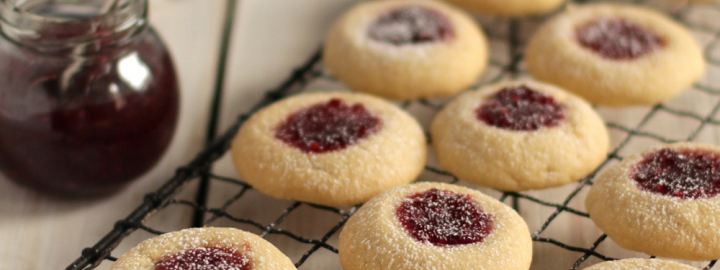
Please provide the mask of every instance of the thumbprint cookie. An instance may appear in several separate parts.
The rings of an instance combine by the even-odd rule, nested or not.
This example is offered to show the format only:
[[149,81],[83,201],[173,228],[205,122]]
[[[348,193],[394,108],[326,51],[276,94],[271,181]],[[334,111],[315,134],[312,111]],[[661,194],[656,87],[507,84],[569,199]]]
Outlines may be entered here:
[[610,261],[597,264],[584,269],[586,270],[698,270],[687,265],[665,260],[655,259],[622,259],[624,260]]
[[487,47],[484,35],[475,21],[462,12],[441,2],[426,0],[398,0],[394,1],[369,1],[360,3],[337,20],[326,38],[324,50],[324,62],[327,70],[353,90],[370,93],[393,99],[409,99],[450,96],[464,89],[477,80],[486,67],[487,57]]
[[241,178],[260,191],[276,198],[296,200],[324,205],[343,206],[361,203],[386,190],[412,182],[421,172],[426,161],[427,151],[426,139],[420,126],[414,118],[393,104],[369,95],[337,92],[333,93],[300,94],[283,100],[265,108],[252,116],[240,129],[233,142],[231,151],[235,166]]
[[532,242],[528,228],[524,221],[514,210],[495,199],[473,190],[459,186],[437,183],[420,183],[394,189],[373,198],[348,220],[339,237],[339,252],[342,265],[344,270],[407,270],[428,269],[461,270],[498,269],[509,270],[529,270],[532,257]]
[[550,12],[558,8],[566,0],[447,0],[447,1],[469,10],[488,15],[509,16],[513,17],[531,15],[536,15]]
[[112,266],[111,270],[296,270],[295,266],[286,256],[270,243],[256,235],[233,228],[194,228],[169,233],[143,241],[118,259]]
[[720,178],[720,147],[690,143],[681,143],[657,147],[646,152],[625,158],[620,164],[609,169],[600,175],[591,189],[586,200],[587,209],[593,221],[612,239],[625,248],[657,256],[693,260],[707,260],[720,258]]
[[448,104],[434,119],[431,128],[432,140],[440,165],[461,179],[497,189],[509,191],[516,191],[552,187],[575,181],[589,174],[605,159],[609,144],[608,132],[602,120],[587,102],[554,86],[529,80],[503,82],[465,93]]
[[679,24],[659,13],[649,9],[621,4],[594,4],[571,8],[543,25],[532,37],[527,49],[526,60],[528,71],[538,79],[558,85],[583,97],[593,103],[612,106],[643,105],[650,105],[668,100],[687,88],[704,73],[704,62],[700,47],[690,33]]

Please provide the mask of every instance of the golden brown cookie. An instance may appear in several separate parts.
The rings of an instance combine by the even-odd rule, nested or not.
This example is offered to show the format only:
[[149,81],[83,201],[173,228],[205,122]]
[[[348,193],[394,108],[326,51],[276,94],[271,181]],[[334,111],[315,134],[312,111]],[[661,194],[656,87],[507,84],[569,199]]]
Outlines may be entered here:
[[605,159],[609,144],[608,133],[602,120],[587,102],[554,86],[529,80],[503,82],[463,94],[447,105],[434,119],[431,128],[432,141],[440,165],[461,179],[501,190],[514,191],[552,187],[576,181],[590,173]]
[[511,16],[517,16],[536,15],[549,12],[558,8],[566,0],[445,0],[447,1],[472,11],[488,15]]
[[270,243],[254,234],[231,228],[193,228],[164,234],[144,241],[120,257],[112,266],[111,270],[189,270],[212,269],[263,270],[296,270],[295,266],[286,256]]
[[348,220],[339,237],[339,250],[341,262],[344,270],[410,270],[427,269],[460,270],[499,269],[508,270],[529,270],[532,257],[532,243],[527,226],[521,217],[511,208],[496,200],[477,191],[458,186],[438,183],[420,183],[394,189],[372,199]]
[[608,236],[623,247],[657,256],[693,260],[707,260],[720,258],[720,197],[720,148],[716,146],[690,143],[682,143],[662,146],[626,158],[619,164],[609,169],[599,176],[588,195],[586,205],[591,218]]
[[395,1],[369,1],[360,3],[337,20],[326,38],[324,50],[324,62],[327,69],[351,89],[395,99],[409,99],[450,96],[464,89],[477,80],[486,67],[487,57],[487,47],[484,35],[474,20],[462,12],[441,2],[426,0],[399,0]]
[[624,260],[610,261],[597,264],[584,269],[586,270],[696,270],[698,269],[686,265],[670,261],[657,259],[622,259]]
[[621,4],[595,4],[572,7],[545,23],[534,35],[527,48],[526,61],[529,72],[538,79],[558,85],[583,97],[596,104],[616,106],[637,105],[649,105],[668,100],[687,88],[696,80],[700,78],[704,71],[704,62],[700,47],[690,33],[682,26],[656,11],[636,6]]
[[235,166],[241,178],[260,191],[276,198],[297,200],[332,206],[352,205],[364,202],[373,196],[391,188],[413,182],[425,166],[427,147],[425,137],[421,128],[414,118],[393,104],[369,95],[337,92],[302,94],[285,99],[271,105],[256,113],[243,125],[234,139],[231,152]]

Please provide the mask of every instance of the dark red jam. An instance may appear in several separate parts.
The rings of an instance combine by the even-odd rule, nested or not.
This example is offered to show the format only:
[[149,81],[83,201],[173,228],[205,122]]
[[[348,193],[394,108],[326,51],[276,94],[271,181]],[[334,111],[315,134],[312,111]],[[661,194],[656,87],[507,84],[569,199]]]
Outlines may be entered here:
[[630,178],[635,180],[641,189],[663,195],[671,196],[683,199],[696,199],[711,198],[720,194],[720,154],[708,151],[683,149],[679,150],[671,149],[663,149],[647,155],[634,169]]
[[636,24],[621,18],[600,18],[586,23],[580,26],[577,30],[577,37],[578,41],[582,46],[595,52],[607,58],[617,60],[626,60],[640,57],[664,46],[665,42],[663,38],[648,30]]
[[4,39],[0,40],[0,167],[5,175],[16,182],[63,196],[97,196],[118,191],[120,187],[152,168],[163,154],[174,133],[179,105],[178,87],[173,63],[163,44],[153,31],[148,29],[140,33],[121,49],[108,49],[80,58],[64,55],[43,54],[16,45]]
[[381,121],[378,117],[374,116],[360,103],[350,105],[339,99],[335,98],[328,101],[306,108],[292,114],[281,124],[277,127],[275,136],[284,142],[306,152],[313,153],[321,153],[343,149],[356,143],[360,140],[369,136],[379,130],[381,126]]
[[198,248],[186,250],[180,253],[172,255],[162,258],[160,262],[156,263],[154,270],[251,270],[251,263],[249,258],[238,252],[227,248],[211,247]]
[[450,246],[470,244],[482,242],[492,232],[493,226],[492,216],[483,212],[480,207],[470,196],[436,189],[429,190],[407,197],[396,210],[396,214],[404,229],[418,241],[432,244],[436,246]]
[[420,6],[409,6],[396,9],[381,15],[369,28],[369,35],[373,40],[398,45],[415,44],[451,40],[454,36],[454,30],[451,22],[445,15],[435,10]]
[[559,125],[565,118],[565,110],[563,106],[556,102],[554,98],[548,95],[535,91],[524,85],[508,87],[497,92],[476,109],[476,117],[487,124],[496,127],[518,131],[533,131],[545,127],[554,127]]

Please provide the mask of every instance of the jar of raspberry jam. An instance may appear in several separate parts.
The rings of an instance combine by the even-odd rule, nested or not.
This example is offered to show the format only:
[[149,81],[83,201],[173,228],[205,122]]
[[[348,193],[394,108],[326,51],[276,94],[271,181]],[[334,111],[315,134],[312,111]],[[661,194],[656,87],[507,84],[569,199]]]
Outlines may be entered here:
[[172,138],[176,125],[179,103],[178,85],[172,59],[160,38],[147,22],[147,0],[0,0],[0,164],[0,168],[6,177],[17,183],[48,193],[65,197],[96,197],[112,193],[153,167],[162,155]]

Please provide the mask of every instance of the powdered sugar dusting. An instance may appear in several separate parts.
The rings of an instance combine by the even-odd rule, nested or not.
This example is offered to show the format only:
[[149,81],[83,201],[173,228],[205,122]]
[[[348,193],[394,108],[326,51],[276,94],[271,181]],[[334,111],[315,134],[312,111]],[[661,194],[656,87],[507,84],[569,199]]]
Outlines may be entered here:
[[169,255],[160,260],[155,266],[154,270],[250,270],[251,266],[250,259],[238,250],[224,247],[200,247],[189,249],[176,254]]
[[584,47],[590,49],[599,54],[605,57],[616,60],[622,60],[633,59],[644,55],[664,46],[665,42],[662,38],[648,30],[636,24],[621,18],[600,18],[584,24],[577,29],[577,38],[579,43]]
[[[509,207],[494,199],[475,190],[443,183],[418,183],[395,189],[375,197],[365,204],[348,220],[339,237],[339,249],[343,269],[350,270],[385,269],[402,270],[499,269],[529,269],[530,265],[532,244],[529,232],[521,217]],[[414,235],[409,232],[398,215],[401,206],[421,202],[423,197],[430,201],[433,194],[441,198],[434,205],[439,207],[445,205],[449,209],[465,209],[454,213],[466,216],[482,216],[483,218],[467,219],[459,224],[482,224],[478,227],[489,229],[482,241],[470,244],[442,245],[419,241]],[[450,202],[454,201],[461,205],[470,205],[473,207],[453,207],[453,203],[441,203],[440,200]],[[445,215],[437,215],[440,219],[452,220]]]
[[429,243],[438,246],[448,246],[469,244],[482,242],[491,232],[493,228],[492,217],[482,211],[475,201],[468,195],[459,194],[448,191],[433,189],[407,197],[397,209],[396,214],[400,222],[408,233],[420,242]]
[[642,189],[659,194],[685,199],[694,199],[711,198],[720,194],[720,154],[708,151],[684,149],[680,150],[668,149],[661,150],[648,154],[644,158],[634,169],[631,176]]
[[441,13],[435,10],[420,6],[409,6],[393,10],[381,16],[369,27],[368,34],[373,40],[390,43],[396,45],[413,44],[446,40],[451,39],[454,35],[454,31],[449,19]]
[[376,132],[381,128],[381,121],[378,117],[374,116],[360,103],[349,105],[336,97],[327,102],[315,105],[292,114],[276,128],[276,137],[286,143],[307,152],[320,153],[343,149]]
[[564,107],[557,103],[553,97],[533,90],[525,85],[505,87],[496,93],[480,106],[476,111],[477,118],[482,121],[490,125],[511,130],[526,131],[533,131],[545,127],[553,127],[559,125],[565,118],[565,111]]

